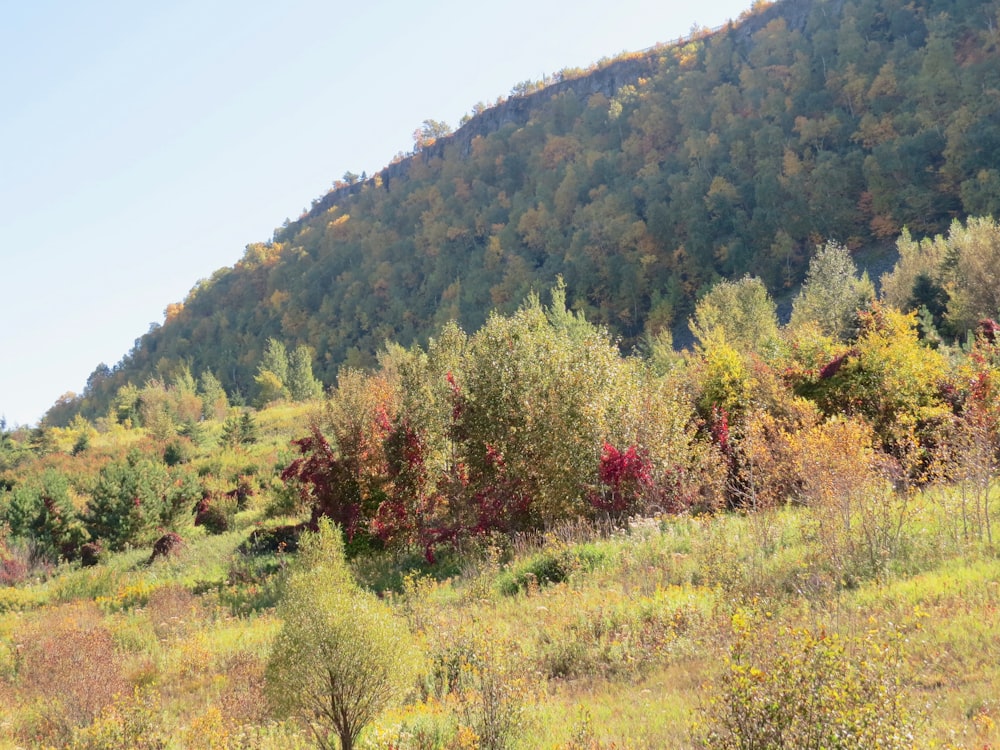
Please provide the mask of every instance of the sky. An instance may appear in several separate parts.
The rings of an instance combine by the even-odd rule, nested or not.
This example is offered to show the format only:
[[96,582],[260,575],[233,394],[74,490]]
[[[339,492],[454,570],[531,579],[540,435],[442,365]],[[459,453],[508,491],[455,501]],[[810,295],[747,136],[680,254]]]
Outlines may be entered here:
[[455,125],[477,103],[508,95],[515,84],[678,38],[696,27],[717,27],[749,8],[752,0],[659,0],[506,0],[502,3],[430,0],[421,5],[385,0],[349,4],[327,0],[181,0],[153,4],[123,0],[34,0],[5,4],[0,42],[0,414],[10,426],[35,424],[62,394],[82,391],[88,376],[100,362],[114,367],[171,302],[181,302],[198,281],[239,260],[248,243],[267,241],[286,218],[294,219],[347,171],[374,173],[413,146],[412,132],[427,118]]

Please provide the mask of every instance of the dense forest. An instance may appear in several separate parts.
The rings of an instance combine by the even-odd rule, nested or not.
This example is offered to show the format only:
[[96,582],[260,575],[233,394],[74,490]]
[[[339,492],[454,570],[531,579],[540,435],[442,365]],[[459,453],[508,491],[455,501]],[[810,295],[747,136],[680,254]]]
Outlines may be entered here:
[[542,291],[563,276],[570,307],[612,330],[626,351],[663,330],[673,330],[678,344],[688,340],[685,323],[696,301],[715,281],[754,272],[779,300],[798,287],[815,247],[832,238],[876,268],[891,264],[892,243],[905,227],[917,239],[946,230],[953,218],[995,213],[1000,192],[1000,75],[996,3],[961,0],[787,0],[758,5],[739,23],[588,72],[568,72],[550,87],[517,86],[509,99],[478,113],[451,137],[441,123],[425,122],[412,154],[370,179],[352,175],[299,219],[276,230],[273,241],[249,246],[239,262],[198,283],[183,302],[168,306],[163,326],[154,326],[115,367],[98,366],[81,396],[55,405],[46,422],[65,425],[74,413],[102,417],[121,386],[175,377],[182,368],[215,374],[229,395],[255,396],[254,372],[269,338],[312,350],[317,377],[328,386],[342,365],[368,366],[385,341],[422,342],[447,319],[474,331],[492,308],[511,313],[530,290]]

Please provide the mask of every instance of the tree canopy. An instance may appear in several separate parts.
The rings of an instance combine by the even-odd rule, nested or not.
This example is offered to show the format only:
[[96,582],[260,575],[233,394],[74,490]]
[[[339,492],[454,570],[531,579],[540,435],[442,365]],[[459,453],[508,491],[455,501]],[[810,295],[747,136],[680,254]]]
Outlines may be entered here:
[[[469,331],[481,327],[490,309],[511,314],[528,293],[565,278],[567,305],[612,332],[626,350],[667,328],[681,333],[699,298],[720,278],[738,279],[752,272],[775,297],[788,296],[805,277],[816,243],[828,240],[883,262],[904,226],[917,237],[945,232],[953,218],[994,210],[1000,104],[982,92],[1000,88],[999,46],[981,11],[957,0],[846,0],[842,3],[802,1],[757,5],[738,24],[598,67],[579,78],[561,77],[550,86],[519,86],[509,101],[481,111],[453,133],[434,119],[422,124],[420,150],[369,179],[353,181],[316,200],[313,209],[277,230],[271,241],[251,244],[239,261],[198,283],[164,323],[140,338],[119,364],[96,373],[85,392],[51,416],[54,423],[67,423],[74,410],[100,417],[123,384],[170,379],[186,365],[194,374],[212,370],[229,394],[281,396],[288,385],[278,371],[257,369],[272,338],[291,351],[308,346],[317,380],[331,386],[341,366],[370,367],[384,342],[421,343],[450,318]],[[962,330],[986,303],[970,289],[948,299],[950,326]],[[933,315],[936,286],[920,291]]]

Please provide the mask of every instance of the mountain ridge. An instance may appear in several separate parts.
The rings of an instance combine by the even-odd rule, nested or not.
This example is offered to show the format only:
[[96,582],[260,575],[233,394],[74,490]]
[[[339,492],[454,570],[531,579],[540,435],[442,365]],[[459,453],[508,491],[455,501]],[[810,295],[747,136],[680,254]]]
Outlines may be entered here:
[[474,138],[492,134],[508,123],[523,127],[539,104],[569,90],[579,96],[588,96],[600,93],[610,98],[621,88],[655,72],[660,55],[667,50],[708,34],[714,34],[733,26],[738,40],[748,44],[756,32],[783,12],[790,30],[802,30],[806,27],[808,11],[818,2],[838,15],[842,9],[844,0],[777,0],[754,11],[745,11],[738,24],[734,21],[709,29],[702,29],[695,33],[636,52],[624,53],[604,64],[598,62],[582,73],[565,77],[557,74],[558,80],[525,94],[514,94],[476,114],[450,134],[437,138],[434,143],[389,164],[367,179],[348,184],[339,184],[321,197],[313,200],[312,207],[295,221],[276,231],[276,241],[287,234],[288,230],[357,194],[366,186],[379,186],[387,189],[391,181],[407,177],[412,160],[419,159],[426,162],[433,158],[444,158],[446,148],[455,147],[462,157],[469,156]]
[[919,235],[943,231],[952,219],[1000,210],[1000,102],[988,92],[1000,90],[995,4],[962,0],[785,0],[755,8],[737,23],[612,62],[582,77],[571,77],[486,110],[462,127],[364,181],[332,189],[299,219],[276,230],[271,242],[251,244],[240,261],[196,285],[183,303],[169,306],[164,323],[143,336],[115,368],[97,368],[77,406],[90,416],[101,414],[124,383],[171,377],[180,369],[213,370],[230,393],[252,394],[254,370],[269,337],[312,349],[320,379],[331,385],[340,366],[368,366],[384,342],[418,343],[451,318],[473,331],[492,308],[508,313],[529,293],[564,277],[571,307],[612,330],[629,349],[647,335],[683,325],[696,298],[719,279],[758,274],[777,296],[798,285],[814,246],[829,238],[882,255],[904,226]]

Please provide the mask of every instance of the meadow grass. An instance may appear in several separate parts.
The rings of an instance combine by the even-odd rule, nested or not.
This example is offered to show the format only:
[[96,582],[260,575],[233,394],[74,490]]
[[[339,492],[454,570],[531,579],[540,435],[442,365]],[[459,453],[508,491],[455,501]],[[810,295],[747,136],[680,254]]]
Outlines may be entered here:
[[[468,665],[488,657],[500,676],[516,687],[504,708],[517,718],[516,748],[694,748],[697,738],[694,728],[725,668],[734,642],[733,614],[751,612],[766,644],[803,628],[858,638],[873,630],[900,633],[906,701],[918,719],[914,747],[980,748],[1000,745],[1000,627],[1000,558],[990,546],[956,531],[948,494],[937,490],[916,498],[904,538],[889,567],[846,581],[825,557],[811,508],[797,507],[759,513],[649,519],[622,531],[578,525],[452,553],[432,567],[418,554],[364,554],[350,563],[357,579],[383,597],[420,638],[430,670],[406,704],[386,713],[365,732],[363,747],[424,748],[479,747],[470,728],[478,709],[457,689],[469,679]],[[255,527],[296,523],[300,517],[266,518],[267,497],[260,497],[221,535],[190,527],[179,554],[150,563],[148,551],[137,549],[109,555],[95,568],[60,565],[46,576],[0,592],[0,747],[66,742],[81,732],[97,733],[139,714],[172,747],[309,747],[309,739],[293,725],[273,722],[260,690],[267,654],[280,625],[273,613],[288,556],[243,554],[239,547]],[[34,692],[21,655],[24,639],[57,627],[81,630],[111,650],[64,668],[82,679],[109,670],[140,696],[122,695],[101,707],[76,708],[82,729],[60,725]],[[301,410],[289,409],[280,429],[304,416]]]

